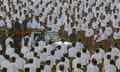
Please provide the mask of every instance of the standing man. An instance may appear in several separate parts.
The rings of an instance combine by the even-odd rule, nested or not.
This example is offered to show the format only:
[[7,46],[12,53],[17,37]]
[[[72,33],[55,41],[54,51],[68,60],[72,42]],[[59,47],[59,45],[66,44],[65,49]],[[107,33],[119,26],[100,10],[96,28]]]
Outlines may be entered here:
[[70,41],[75,42],[76,42],[77,38],[76,29],[73,29],[71,34],[70,37]]
[[90,24],[89,24],[87,29],[85,31],[85,40],[87,41],[85,41],[87,45],[91,48],[92,48],[92,42],[91,42],[93,38],[94,32],[94,30],[92,29]]
[[93,43],[93,44],[95,48],[99,45],[101,44],[101,37],[99,36],[101,36],[99,31],[96,31],[94,36]]

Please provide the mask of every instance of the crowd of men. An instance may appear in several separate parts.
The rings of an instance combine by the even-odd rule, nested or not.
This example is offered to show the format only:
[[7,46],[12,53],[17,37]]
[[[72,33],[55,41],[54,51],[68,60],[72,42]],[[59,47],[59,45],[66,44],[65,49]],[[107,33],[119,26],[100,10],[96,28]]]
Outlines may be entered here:
[[[67,39],[68,39],[72,32],[72,29],[76,28],[76,30],[78,33],[78,38],[84,39],[83,40],[85,44],[86,42],[89,46],[91,45],[93,40],[97,40],[94,42],[102,42],[104,45],[104,42],[107,42],[108,44],[109,45],[105,47],[109,47],[110,43],[107,41],[109,41],[112,43],[119,40],[120,38],[120,16],[119,18],[120,12],[120,5],[119,0],[108,0],[110,1],[105,0],[99,1],[101,0],[91,0],[93,1],[87,0],[53,0],[55,1],[49,0],[7,0],[1,0],[0,3],[0,30],[3,31],[8,34],[9,33],[15,32],[26,31],[32,29],[44,29],[53,31],[58,32],[62,32],[62,37],[64,37]],[[99,37],[98,36],[100,35],[99,39],[95,37]]]
[[79,39],[75,42],[71,44],[73,45],[68,47],[64,42],[66,41],[63,39],[61,40],[62,44],[56,47],[52,45],[52,41],[49,41],[49,43],[47,43],[42,39],[38,39],[34,46],[33,44],[32,46],[31,37],[27,34],[21,38],[21,48],[16,48],[15,45],[14,39],[10,36],[5,39],[5,47],[7,48],[3,48],[1,44],[0,47],[0,71],[3,72],[119,72],[120,70],[120,50],[117,44],[115,42],[114,46],[112,46],[106,50],[103,47],[103,45],[99,45],[99,47],[94,50],[90,49],[89,51],[88,46],[84,45],[81,41],[81,39]]
[[[0,70],[3,72],[104,72],[102,71],[109,72],[119,72],[120,70],[120,55],[119,51],[120,35],[120,0],[0,0],[0,55]],[[46,31],[54,31],[60,33],[60,34],[64,39],[69,40],[73,42],[72,47],[68,47],[64,44],[64,40],[61,41],[63,42],[61,46],[53,47],[51,42],[50,40],[48,45],[43,39],[39,39],[35,45],[36,46],[31,46],[31,38],[28,34],[20,36],[18,32],[24,32],[34,30],[44,30],[42,29],[46,29]]]

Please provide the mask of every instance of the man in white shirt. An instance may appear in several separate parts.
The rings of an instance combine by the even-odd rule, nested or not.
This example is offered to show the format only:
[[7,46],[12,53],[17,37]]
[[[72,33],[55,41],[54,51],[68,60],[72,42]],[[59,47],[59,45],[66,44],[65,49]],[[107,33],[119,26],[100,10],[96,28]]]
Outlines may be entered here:
[[106,65],[110,64],[111,56],[112,55],[107,55],[105,59],[104,57],[103,67],[107,66]]
[[81,25],[81,30],[84,31],[88,28],[88,24],[86,23],[86,19],[84,19],[82,24]]
[[46,45],[45,41],[44,41],[41,37],[39,41],[38,41],[40,50],[41,52]]
[[33,64],[33,59],[29,59],[29,62],[28,63],[24,65],[24,69],[29,68],[29,72],[36,72],[36,70]]
[[34,53],[35,51],[38,55],[39,57],[41,52],[40,49],[38,42],[36,42],[34,48]]
[[50,65],[50,60],[48,60],[47,62],[46,60],[46,65],[44,67],[44,72],[52,72],[52,67]]
[[116,55],[117,57],[120,52],[119,47],[116,42],[112,48],[111,52],[112,56],[114,56],[116,59]]
[[77,58],[73,59],[72,64],[72,69],[74,70],[79,62],[81,65],[82,63],[81,53],[79,51],[76,55],[76,57]]
[[108,37],[109,42],[108,40],[108,46],[110,46],[111,42],[111,40],[113,37],[112,38],[113,30],[109,23],[108,23],[106,27],[105,28],[105,32]]
[[108,37],[105,31],[105,27],[102,28],[101,36],[102,44],[104,48],[108,48],[109,47],[108,44],[109,46],[108,41]]
[[65,39],[60,40],[62,41],[61,48],[63,50],[64,54],[67,54],[68,52],[67,45],[63,42],[65,42]]
[[18,72],[19,70],[19,69],[16,63],[14,62],[16,62],[16,58],[14,57],[11,58],[11,62],[12,63],[8,64],[8,69],[7,67],[8,72],[10,71],[11,72]]
[[102,56],[99,50],[100,49],[96,49],[96,52],[91,56],[91,60],[94,59],[96,59],[98,65],[102,63]]
[[91,48],[90,46],[92,46],[92,44],[91,43],[93,42],[91,42],[94,34],[94,32],[90,25],[90,23],[88,27],[85,31],[85,35],[86,39],[85,37],[86,44]]
[[52,26],[52,24],[54,24],[53,18],[50,14],[50,16],[48,16],[47,21],[47,25],[50,29]]
[[100,46],[98,48],[102,56],[102,58],[104,58],[105,52],[105,51],[102,45],[98,45]]
[[85,37],[89,37],[93,36],[94,32],[92,28],[88,27],[85,31]]
[[47,53],[47,49],[45,48],[44,47],[43,51],[40,56],[41,62],[45,62],[47,60],[48,54]]
[[107,35],[107,36],[111,36],[113,32],[113,30],[110,26],[108,22],[107,27],[105,27],[105,31]]
[[5,41],[6,48],[10,46],[9,44],[10,42],[14,43],[14,41],[11,34],[9,34]]
[[113,16],[112,20],[113,24],[112,23],[113,27],[114,28],[120,28],[119,23],[118,24],[119,20],[118,16],[113,14]]
[[32,29],[32,20],[30,19],[27,24],[27,29]]
[[7,25],[7,28],[10,29],[12,28],[12,19],[11,15],[9,16],[7,16],[5,20]]
[[120,39],[120,29],[119,28],[115,29],[115,32],[113,34],[113,38],[115,43],[118,43]]
[[39,59],[37,53],[34,53],[34,57],[32,57],[33,61],[33,64],[36,69],[39,68],[40,68],[40,57]]
[[90,63],[87,67],[87,72],[100,72],[98,66],[97,65],[97,61],[94,59],[92,59],[92,63]]
[[76,66],[76,67],[73,72],[83,72],[83,70],[81,68],[81,64],[78,63]]
[[3,60],[4,62],[5,58],[3,55],[3,53],[4,52],[0,51],[0,66]]
[[97,30],[99,27],[99,23],[100,22],[97,21],[93,22],[92,27],[93,29]]
[[120,54],[119,52],[118,57],[115,62],[115,64],[117,68],[118,72],[120,71]]
[[60,71],[60,66],[63,65],[64,67],[64,72],[69,72],[70,68],[69,69],[70,65],[69,67],[65,62],[65,58],[63,56],[61,59],[61,62],[58,63],[56,67],[56,72],[59,71]]
[[0,65],[1,65],[1,69],[6,68],[8,68],[8,66],[10,63],[9,58],[10,60],[9,55],[4,55],[5,59],[6,60],[2,61]]
[[64,72],[64,65],[60,65],[59,68],[59,70],[55,72]]
[[10,56],[11,57],[14,53],[15,55],[15,48],[13,48],[13,43],[11,41],[9,44],[10,46],[6,48],[5,54]]
[[54,48],[52,44],[52,41],[49,41],[49,44],[46,46],[48,55],[50,55],[52,50],[54,50]]
[[54,51],[51,51],[51,53],[47,58],[47,60],[51,60],[50,61],[51,64],[50,64],[52,68],[56,65],[56,57],[54,55]]
[[86,67],[86,66],[89,62],[90,58],[90,54],[86,48],[83,48],[81,52],[81,58],[82,60],[81,65],[85,67]]
[[58,46],[56,52],[55,50],[55,54],[56,60],[60,60],[61,58],[61,56],[62,58],[64,53],[61,49],[61,46]]
[[114,61],[112,60],[111,59],[110,64],[107,65],[103,68],[105,72],[117,72],[116,69],[115,64],[114,66]]
[[83,43],[82,43],[81,39],[77,39],[79,40],[76,42],[76,47],[78,51],[81,51],[84,47]]
[[73,43],[71,48],[69,48],[68,52],[68,56],[71,58],[75,58],[76,57],[77,49],[75,47],[75,43]]
[[25,42],[24,47],[21,48],[21,53],[24,54],[25,59],[26,58],[29,51],[28,45],[29,44]]
[[1,16],[0,17],[0,28],[2,28],[5,24]]
[[19,71],[23,71],[24,70],[24,66],[26,63],[24,59],[23,54],[20,54],[20,58],[16,58],[16,64],[18,65]]

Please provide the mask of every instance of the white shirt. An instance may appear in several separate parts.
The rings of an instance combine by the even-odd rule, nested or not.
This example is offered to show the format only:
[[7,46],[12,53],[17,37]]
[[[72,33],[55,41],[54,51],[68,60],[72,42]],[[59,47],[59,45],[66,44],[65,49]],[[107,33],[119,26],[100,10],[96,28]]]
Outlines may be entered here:
[[43,54],[42,52],[40,56],[41,62],[45,62],[47,59],[48,55],[45,51]]
[[70,69],[70,62],[69,58],[65,57],[65,62],[68,66]]
[[30,70],[30,72],[36,72],[36,70],[33,64],[25,64],[24,67],[24,69],[27,68],[31,69]]
[[33,56],[34,52],[33,51],[29,51],[31,52],[28,52],[26,56],[27,60],[31,59]]
[[49,44],[45,47],[47,47],[47,51],[48,55],[50,55],[52,50],[54,50],[54,47],[51,45]]
[[27,55],[29,52],[29,48],[27,47],[22,47],[21,49],[21,53],[25,54],[24,55],[24,57],[27,57]]
[[88,64],[90,59],[90,55],[87,53],[85,53],[81,52],[81,61],[82,59],[81,65],[87,65]]
[[101,53],[96,53],[91,56],[91,61],[94,57],[97,61],[97,65],[98,64],[102,63],[102,57]]
[[81,30],[84,31],[88,28],[88,24],[83,23],[82,25],[81,23]]
[[64,62],[59,62],[56,67],[56,71],[57,71],[61,70],[59,68],[60,65],[64,65],[64,72],[68,72],[69,66]]
[[57,32],[58,32],[59,28],[58,29],[57,24],[52,24],[52,30],[50,31]]
[[38,25],[40,25],[36,20],[34,16],[32,19],[32,29],[37,29],[38,27]]
[[112,52],[106,52],[104,56],[104,59],[106,59],[107,55],[110,55],[112,60],[114,60],[115,57],[110,53]]
[[35,51],[38,55],[39,57],[41,52],[40,50],[40,47],[36,47],[38,46],[34,47]]
[[2,61],[1,65],[1,69],[6,68],[7,68],[10,62],[6,59],[7,60]]
[[20,72],[18,71],[19,69],[16,63],[12,63],[8,64],[8,66],[7,71],[10,72]]
[[6,48],[6,53],[5,51],[6,54],[11,56],[13,53],[14,55],[15,49],[10,47],[8,48]]
[[68,52],[68,56],[71,57],[76,57],[77,49],[73,47],[69,49]]
[[53,23],[54,25],[53,16],[51,20],[50,21],[50,16],[48,16],[47,21],[47,26],[51,28],[52,26]]
[[119,53],[120,52],[118,48],[114,47],[113,47],[111,51],[112,56],[117,56]]
[[55,56],[54,56],[51,55],[47,57],[47,60],[50,60],[51,64],[51,67],[53,67],[53,65],[56,65],[56,60]]
[[119,23],[118,25],[119,19],[113,19],[115,18],[112,19],[113,25],[112,23],[114,29],[115,28],[120,28]]
[[40,66],[40,59],[35,57],[32,57],[33,61],[33,64],[35,68],[39,68]]
[[115,39],[120,39],[120,33],[118,32],[114,32],[113,37]]
[[44,72],[52,72],[52,70],[51,66],[47,65],[45,65],[44,70]]
[[106,27],[105,34],[106,32],[107,36],[111,36],[111,35],[113,32],[112,28],[110,27]]
[[16,63],[19,69],[23,70],[24,68],[25,63],[26,63],[24,59],[20,58],[17,58],[16,61]]
[[2,55],[0,55],[0,66],[1,64],[5,59],[6,58]]
[[118,69],[120,69],[120,58],[118,58],[115,63]]
[[109,65],[106,65],[104,69],[105,69],[105,72],[116,72],[116,67],[113,65],[107,64]]
[[104,66],[105,68],[105,66],[110,64],[110,59],[104,59],[103,67]]
[[93,65],[94,64],[89,64],[87,67],[87,72],[100,72],[98,67]]
[[90,29],[86,29],[85,32],[85,37],[90,37],[94,35],[94,32],[92,28],[88,28]]
[[0,20],[0,27],[4,26],[5,24],[3,20]]
[[108,38],[107,34],[104,32],[102,32],[101,35],[101,40],[107,40]]
[[99,22],[97,21],[92,24],[93,29],[98,29]]
[[39,41],[39,46],[41,52],[45,46],[46,46],[44,41]]
[[81,42],[76,42],[76,47],[78,51],[81,51],[84,47],[83,43]]
[[66,46],[63,42],[61,45],[61,49],[63,50],[64,54],[67,53],[67,44]]
[[79,57],[75,58],[72,62],[72,68],[74,68],[74,70],[79,62],[81,65],[82,62],[82,58],[77,58]]
[[71,27],[71,24],[65,24],[64,27],[65,25],[64,29],[65,31],[69,31]]
[[60,60],[63,55],[64,52],[63,51],[58,49],[58,50],[55,51],[55,56],[57,60]]
[[104,49],[100,48],[99,49],[99,50],[101,54],[102,57],[104,57],[105,53]]
[[79,68],[80,69],[76,68],[75,69],[73,72],[83,72],[83,70]]
[[30,20],[27,24],[27,29],[31,29],[32,27],[32,22]]
[[12,28],[12,22],[11,21],[12,19],[8,17],[6,18],[7,28],[11,29],[9,28]]

